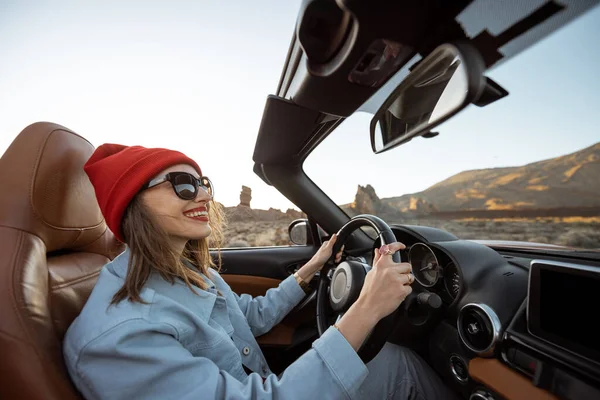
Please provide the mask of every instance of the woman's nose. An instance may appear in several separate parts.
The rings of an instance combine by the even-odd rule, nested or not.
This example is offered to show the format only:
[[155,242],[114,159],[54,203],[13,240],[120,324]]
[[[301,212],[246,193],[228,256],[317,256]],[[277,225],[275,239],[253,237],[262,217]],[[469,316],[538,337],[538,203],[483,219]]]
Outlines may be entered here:
[[198,191],[198,192],[194,201],[197,202],[206,201],[210,201],[213,199],[212,196],[206,188],[202,186],[199,186]]

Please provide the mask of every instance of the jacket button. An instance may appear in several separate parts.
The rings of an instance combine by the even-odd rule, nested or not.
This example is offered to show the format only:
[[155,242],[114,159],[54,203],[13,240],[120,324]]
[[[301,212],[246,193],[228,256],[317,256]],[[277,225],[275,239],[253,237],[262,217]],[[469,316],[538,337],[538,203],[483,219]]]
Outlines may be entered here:
[[242,350],[243,355],[247,355],[246,356],[250,353],[250,351],[249,347],[244,347]]
[[267,374],[268,371],[266,367],[264,366],[263,365],[262,370],[263,374]]

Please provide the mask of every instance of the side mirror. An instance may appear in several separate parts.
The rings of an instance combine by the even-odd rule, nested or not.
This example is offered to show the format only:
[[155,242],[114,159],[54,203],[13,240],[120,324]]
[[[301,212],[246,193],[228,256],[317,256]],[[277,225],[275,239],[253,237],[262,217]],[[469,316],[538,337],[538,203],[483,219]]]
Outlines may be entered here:
[[298,245],[308,245],[309,229],[309,225],[307,219],[299,219],[290,223],[288,230],[290,240],[293,244]]
[[390,95],[375,114],[371,122],[371,142],[374,153],[381,153],[409,141],[414,137],[425,134],[462,110],[479,97],[485,86],[485,64],[478,50],[468,43],[461,42],[453,44],[443,44],[430,53],[426,58],[422,59]]

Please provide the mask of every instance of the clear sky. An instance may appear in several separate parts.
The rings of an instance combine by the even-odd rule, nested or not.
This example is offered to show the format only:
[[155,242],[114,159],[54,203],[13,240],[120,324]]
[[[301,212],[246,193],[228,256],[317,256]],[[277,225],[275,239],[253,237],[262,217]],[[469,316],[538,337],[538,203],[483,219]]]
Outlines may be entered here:
[[[29,124],[43,119],[65,125],[88,139],[96,146],[106,142],[166,147],[181,150],[196,160],[215,184],[217,199],[227,205],[237,205],[242,184],[252,187],[254,208],[286,208],[293,205],[275,190],[262,182],[252,171],[252,155],[266,97],[276,89],[294,27],[300,1],[280,0],[211,2],[207,1],[62,1],[40,2],[5,0],[0,5],[0,154],[4,151],[17,133]],[[304,169],[338,203],[352,202],[357,184],[371,183],[383,198],[418,191],[464,169],[518,165],[571,152],[600,141],[596,120],[600,110],[600,56],[596,41],[600,34],[600,7],[591,12],[528,51],[489,74],[509,90],[511,96],[483,109],[472,107],[440,127],[440,137],[431,140],[417,139],[391,152],[373,156],[370,151],[368,125],[370,114],[353,115],[310,156]]]
[[[600,6],[596,7],[510,60],[489,71],[488,75],[510,92],[509,96],[484,108],[471,105],[461,113],[436,128],[440,135],[432,139],[417,138],[388,152],[373,155],[370,147],[369,126],[372,115],[366,112],[356,113],[348,119],[310,155],[305,164],[305,171],[338,205],[353,201],[357,184],[371,184],[381,198],[417,192],[453,175],[466,170],[497,167],[517,166],[574,152],[600,142],[600,130],[598,126],[600,115]],[[322,161],[328,158],[344,174],[342,178],[323,172]]]

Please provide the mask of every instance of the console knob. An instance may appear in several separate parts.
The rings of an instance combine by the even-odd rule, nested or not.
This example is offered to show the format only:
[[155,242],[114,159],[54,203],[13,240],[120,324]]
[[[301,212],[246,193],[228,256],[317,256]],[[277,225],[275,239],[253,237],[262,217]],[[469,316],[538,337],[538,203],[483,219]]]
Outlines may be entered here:
[[420,292],[417,297],[417,301],[418,303],[423,305],[427,305],[432,308],[436,309],[440,307],[442,305],[442,301],[439,295],[436,294],[431,292]]
[[469,400],[494,400],[494,398],[491,393],[488,392],[484,390],[476,390],[470,395]]

